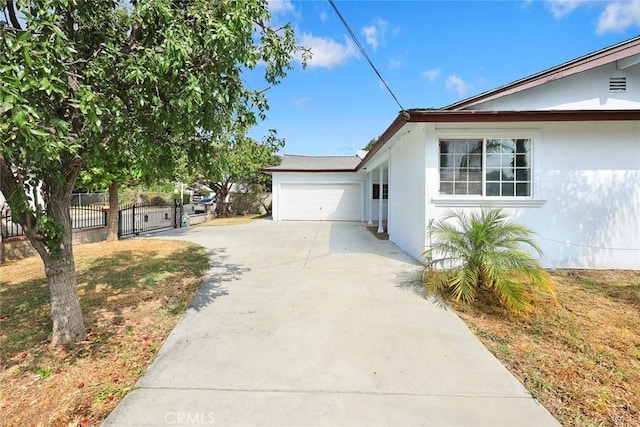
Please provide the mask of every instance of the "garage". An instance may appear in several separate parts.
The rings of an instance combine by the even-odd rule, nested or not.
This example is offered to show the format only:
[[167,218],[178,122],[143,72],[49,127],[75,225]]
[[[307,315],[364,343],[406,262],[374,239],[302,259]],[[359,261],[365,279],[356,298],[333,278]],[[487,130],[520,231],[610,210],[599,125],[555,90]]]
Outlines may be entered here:
[[365,193],[368,174],[355,170],[366,152],[357,156],[302,156],[284,155],[279,165],[263,169],[264,172],[272,175],[272,218],[277,221],[292,220],[362,221],[365,216]]
[[360,221],[362,217],[362,185],[358,183],[281,183],[278,193],[279,220],[339,220]]

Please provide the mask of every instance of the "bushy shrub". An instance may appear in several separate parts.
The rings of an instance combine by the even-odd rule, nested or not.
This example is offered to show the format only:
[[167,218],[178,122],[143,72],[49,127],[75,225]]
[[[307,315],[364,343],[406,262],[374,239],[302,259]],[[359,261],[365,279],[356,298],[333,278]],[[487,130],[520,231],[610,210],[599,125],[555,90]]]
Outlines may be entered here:
[[260,185],[252,185],[246,187],[244,192],[231,193],[230,198],[230,209],[232,215],[237,215],[258,214],[263,213],[263,202],[265,195],[263,187]]
[[530,310],[530,301],[533,293],[540,290],[548,291],[554,295],[554,287],[550,277],[535,258],[524,249],[528,247],[542,257],[541,250],[532,237],[534,233],[524,226],[511,222],[503,209],[483,209],[474,213],[448,211],[442,219],[434,224],[431,230],[432,245],[423,254],[424,259],[422,277],[428,291],[435,293],[450,292],[457,301],[472,302],[475,298],[478,291],[483,289],[490,290],[506,308],[515,312],[526,312]]
[[182,201],[180,201],[180,193],[174,192],[173,195],[173,199],[174,203],[180,203],[180,202],[184,205],[188,204],[190,203],[191,195],[188,193],[183,193],[182,197]]
[[163,194],[153,193],[144,193],[140,196],[144,204],[159,205],[166,204],[171,201],[171,196]]

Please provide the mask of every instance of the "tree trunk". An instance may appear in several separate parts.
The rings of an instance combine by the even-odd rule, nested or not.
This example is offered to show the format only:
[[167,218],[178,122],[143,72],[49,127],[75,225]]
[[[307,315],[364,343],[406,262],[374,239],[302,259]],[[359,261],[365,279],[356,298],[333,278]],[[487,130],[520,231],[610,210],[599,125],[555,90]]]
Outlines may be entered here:
[[118,192],[119,187],[120,183],[117,181],[113,181],[109,186],[109,213],[107,233],[107,242],[113,242],[118,240],[119,209]]
[[28,237],[40,255],[44,263],[50,291],[51,307],[51,315],[53,324],[52,345],[63,344],[73,344],[83,339],[86,334],[77,289],[75,265],[72,242],[72,223],[70,213],[70,201],[73,183],[58,184],[47,180],[43,184],[47,205],[47,215],[63,226],[59,245],[53,246],[36,237],[35,233],[29,233]]
[[[75,266],[71,245],[63,244],[66,248],[61,248],[59,257],[44,256],[43,260],[50,290],[51,306],[51,315],[53,324],[52,345],[76,343],[84,338],[86,334],[77,289]],[[65,234],[71,234],[71,230],[65,230]]]
[[226,203],[226,199],[229,193],[230,189],[230,185],[225,182],[221,183],[217,183],[212,186],[216,192],[216,217],[228,217],[230,214],[230,210],[228,204]]

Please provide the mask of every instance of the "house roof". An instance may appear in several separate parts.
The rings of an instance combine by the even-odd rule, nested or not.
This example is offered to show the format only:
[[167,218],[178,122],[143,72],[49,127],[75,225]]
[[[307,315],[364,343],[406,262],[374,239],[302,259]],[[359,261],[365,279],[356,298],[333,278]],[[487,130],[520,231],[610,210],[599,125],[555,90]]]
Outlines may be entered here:
[[542,122],[585,121],[611,121],[640,120],[640,110],[635,109],[615,110],[547,110],[513,111],[455,110],[412,109],[400,112],[396,118],[383,134],[358,166],[357,170],[361,169],[400,129],[408,123],[476,123],[499,122]]
[[628,40],[586,55],[557,66],[497,88],[449,105],[440,109],[415,109],[401,111],[356,169],[360,170],[406,123],[433,122],[529,122],[552,121],[593,121],[616,120],[640,120],[640,109],[618,110],[555,110],[509,111],[467,110],[467,108],[531,88],[612,62],[618,61],[618,67],[625,68],[640,63],[640,36]]
[[619,68],[623,69],[640,63],[640,36],[628,40],[570,61],[560,65],[444,107],[440,109],[414,109],[401,111],[364,158],[356,156],[306,156],[284,155],[281,165],[263,169],[264,172],[347,172],[362,169],[391,138],[408,123],[424,123],[428,122],[439,123],[540,122],[633,120],[640,121],[640,109],[612,110],[535,110],[521,111],[515,110],[501,111],[479,110],[467,110],[467,108],[541,85],[545,83],[565,77],[616,61]]
[[311,156],[289,155],[284,155],[280,165],[262,169],[266,172],[353,172],[362,159],[357,156]]
[[640,63],[640,36],[631,39],[586,55],[554,67],[494,89],[449,105],[441,109],[446,110],[460,110],[541,85],[545,83],[565,77],[600,66],[616,61],[620,61],[618,67],[623,68]]

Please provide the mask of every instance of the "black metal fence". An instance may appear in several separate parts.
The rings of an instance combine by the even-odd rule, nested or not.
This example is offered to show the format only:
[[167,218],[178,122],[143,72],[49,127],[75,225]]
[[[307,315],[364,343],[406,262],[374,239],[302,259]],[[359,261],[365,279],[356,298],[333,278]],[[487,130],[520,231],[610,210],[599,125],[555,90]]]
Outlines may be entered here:
[[0,216],[1,234],[3,238],[25,235],[22,227],[18,223],[13,221],[10,207],[3,207],[0,211]]
[[[100,206],[72,206],[70,212],[72,223],[72,229],[76,230],[86,228],[107,226],[107,212]],[[10,207],[4,207],[0,209],[1,234],[3,238],[19,236],[25,235],[22,227],[18,222],[13,220]]]
[[72,229],[80,229],[94,227],[106,226],[107,224],[108,211],[101,206],[93,206],[90,205],[86,206],[72,206],[70,211],[72,222]]
[[144,232],[166,228],[176,228],[182,226],[182,219],[184,214],[183,205],[176,200],[173,204],[136,204],[119,207],[118,215],[118,237],[133,235],[138,235]]
[[[118,236],[138,235],[143,232],[167,228],[175,228],[183,226],[184,210],[183,205],[176,201],[172,204],[138,204],[123,206],[118,210]],[[107,226],[108,212],[101,206],[71,206],[70,212],[72,223],[72,229],[77,230],[86,228]],[[24,231],[21,225],[12,218],[11,209],[3,206],[0,210],[0,230],[3,238],[23,236]]]

